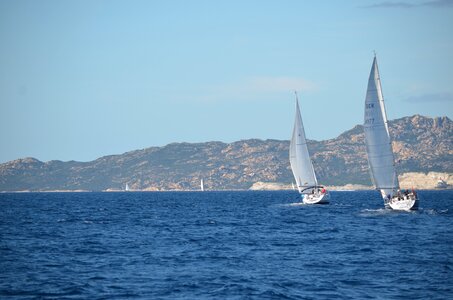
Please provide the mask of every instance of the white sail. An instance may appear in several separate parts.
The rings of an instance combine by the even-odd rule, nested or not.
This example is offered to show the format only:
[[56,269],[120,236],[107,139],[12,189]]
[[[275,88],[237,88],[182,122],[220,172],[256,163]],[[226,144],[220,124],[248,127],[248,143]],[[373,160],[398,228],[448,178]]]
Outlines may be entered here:
[[369,78],[365,104],[364,128],[367,151],[369,165],[372,180],[376,188],[381,190],[381,193],[384,198],[389,194],[392,196],[398,188],[399,185],[394,164],[394,160],[386,113],[379,74],[376,57],[374,59]]
[[290,148],[289,152],[290,162],[291,167],[299,192],[301,192],[304,188],[317,185],[317,182],[313,166],[310,157],[301,116],[297,97],[296,93],[296,111],[295,120],[292,137],[290,144]]
[[204,184],[203,179],[201,179],[200,184],[201,191],[204,191]]

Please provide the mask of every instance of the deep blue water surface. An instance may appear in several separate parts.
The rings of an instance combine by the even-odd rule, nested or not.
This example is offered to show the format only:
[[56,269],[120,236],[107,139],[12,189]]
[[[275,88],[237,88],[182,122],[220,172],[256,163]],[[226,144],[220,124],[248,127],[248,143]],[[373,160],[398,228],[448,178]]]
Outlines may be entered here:
[[453,299],[453,191],[420,191],[420,210],[415,212],[397,212],[384,209],[378,192],[332,192],[331,204],[325,205],[303,205],[294,203],[300,199],[297,192],[193,192],[101,193],[44,193],[0,194],[0,298],[37,299]]

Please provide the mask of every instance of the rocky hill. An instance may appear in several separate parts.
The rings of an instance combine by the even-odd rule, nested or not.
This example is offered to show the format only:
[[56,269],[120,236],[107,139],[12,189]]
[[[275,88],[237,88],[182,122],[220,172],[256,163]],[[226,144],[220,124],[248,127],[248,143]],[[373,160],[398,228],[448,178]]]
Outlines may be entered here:
[[[128,182],[129,188],[137,190],[195,190],[199,188],[200,178],[204,179],[205,189],[247,189],[257,182],[274,182],[291,183],[293,180],[288,157],[289,141],[249,139],[231,143],[214,142],[200,143],[174,143],[161,147],[153,147],[129,152],[119,155],[105,156],[90,162],[62,161],[42,162],[33,158],[26,158],[8,162],[0,165],[0,191],[85,190],[121,190]],[[453,123],[448,117],[432,118],[417,115],[390,121],[390,127],[398,172],[425,172],[432,171],[449,173],[453,171]],[[333,139],[322,141],[309,141],[308,145],[315,167],[320,182],[329,185],[342,185],[350,183],[370,185],[362,125],[359,125]]]

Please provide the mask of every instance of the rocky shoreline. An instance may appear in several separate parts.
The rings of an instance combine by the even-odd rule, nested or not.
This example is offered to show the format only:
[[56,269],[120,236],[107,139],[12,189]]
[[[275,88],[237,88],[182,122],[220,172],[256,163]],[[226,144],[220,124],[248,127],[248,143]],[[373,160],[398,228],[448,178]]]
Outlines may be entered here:
[[[446,181],[448,185],[447,189],[453,189],[453,173],[435,172],[421,173],[423,172],[409,172],[399,175],[398,177],[401,189],[422,189],[426,190],[437,189],[437,184],[439,179]],[[256,182],[249,190],[291,190],[293,185],[288,184],[272,182]],[[338,186],[330,185],[326,185],[327,190],[342,191],[365,190],[374,190],[373,186],[357,184],[347,184]]]
[[[294,181],[289,162],[289,141],[281,140],[270,140],[248,139],[229,143],[215,141],[200,143],[174,143],[159,147],[151,147],[115,155],[104,156],[90,162],[64,161],[55,160],[44,162],[34,158],[23,158],[0,164],[0,191],[122,191],[127,184],[130,190],[143,191],[197,191],[203,178],[205,190],[283,189],[280,185],[290,185]],[[453,133],[453,122],[447,117],[432,118],[417,115],[389,121],[398,173],[413,174],[400,177],[401,187],[433,188],[439,176],[435,175],[428,178],[410,173],[432,172],[453,173],[453,152],[451,140]],[[365,189],[371,186],[362,125],[357,126],[332,139],[321,141],[308,140],[308,146],[319,182],[337,190]]]
[[[445,189],[453,189],[453,173],[435,172],[421,173],[423,172],[410,172],[402,174],[398,177],[401,189],[406,189],[431,190],[438,189],[437,184],[439,179],[443,179],[448,185]],[[279,182],[264,182],[260,181],[255,183],[248,189],[229,189],[217,190],[213,189],[212,191],[244,191],[248,190],[253,191],[267,191],[292,190],[293,188],[292,184],[287,184]],[[349,183],[349,184],[336,186],[334,185],[326,185],[326,189],[333,191],[346,191],[369,190],[374,190],[374,186]],[[162,189],[155,187],[153,188],[131,190],[128,192],[151,192],[198,191],[193,189]],[[63,193],[64,192],[94,192],[89,190],[68,190],[31,190],[9,191],[15,193],[49,192]],[[124,190],[118,189],[106,189],[98,192],[125,192]]]

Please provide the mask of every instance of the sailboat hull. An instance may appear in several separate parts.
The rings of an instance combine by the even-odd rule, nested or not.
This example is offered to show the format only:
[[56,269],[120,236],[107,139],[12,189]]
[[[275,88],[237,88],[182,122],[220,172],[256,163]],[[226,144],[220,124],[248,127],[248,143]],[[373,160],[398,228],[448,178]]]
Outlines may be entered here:
[[394,210],[401,210],[406,211],[413,210],[417,210],[419,201],[416,195],[415,195],[411,193],[409,195],[399,196],[395,196],[385,203],[386,207],[390,208]]
[[330,195],[327,191],[326,193],[306,194],[303,195],[303,203],[306,204],[325,204],[329,203],[330,197]]

